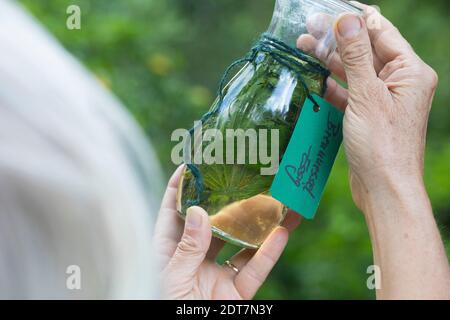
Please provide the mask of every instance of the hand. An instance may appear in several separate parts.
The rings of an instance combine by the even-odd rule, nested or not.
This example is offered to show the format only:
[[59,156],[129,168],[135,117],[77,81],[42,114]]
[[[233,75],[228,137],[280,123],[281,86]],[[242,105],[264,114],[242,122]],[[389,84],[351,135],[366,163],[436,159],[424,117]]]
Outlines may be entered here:
[[[423,160],[428,117],[438,80],[436,73],[417,56],[411,47],[392,24],[373,9],[360,4],[366,12],[366,19],[349,14],[340,17],[335,25],[335,33],[339,51],[329,60],[328,67],[335,75],[348,84],[348,90],[340,86],[336,81],[329,79],[325,99],[345,111],[343,131],[346,154],[350,169],[350,179],[353,197],[357,205],[365,214],[371,238],[375,265],[379,267],[380,286],[377,290],[377,297],[384,299],[450,299],[450,270],[444,247],[432,213],[431,205],[423,183]],[[311,35],[299,37],[298,46],[303,50],[315,53],[316,41]],[[367,28],[366,20],[369,14],[372,21],[378,20],[379,28]]]
[[239,273],[227,266],[218,265],[215,261],[217,255],[224,245],[224,241],[211,237],[211,228],[208,215],[204,210],[198,207],[189,208],[186,219],[186,223],[177,215],[176,206],[176,196],[178,183],[183,167],[179,167],[170,180],[163,200],[155,231],[154,242],[161,264],[161,281],[164,299],[252,299],[279,258],[288,241],[288,230],[293,230],[300,222],[300,216],[293,212],[289,212],[282,227],[276,228],[258,251],[245,249],[236,254],[230,261],[238,268]]
[[[366,19],[349,14],[340,17],[335,25],[335,35],[339,49],[331,58],[328,65],[333,74],[348,84],[348,90],[343,88],[334,79],[329,79],[327,92],[325,98],[337,107],[345,111],[343,130],[346,154],[350,169],[350,177],[353,197],[359,208],[363,210],[366,192],[385,187],[384,183],[389,180],[406,178],[410,181],[422,182],[424,150],[428,117],[437,84],[437,74],[418,57],[408,43],[391,23],[373,8],[358,3],[366,11],[366,17],[376,22],[371,28],[367,28]],[[309,35],[304,35],[297,40],[299,48],[312,53],[316,50],[315,39]]]

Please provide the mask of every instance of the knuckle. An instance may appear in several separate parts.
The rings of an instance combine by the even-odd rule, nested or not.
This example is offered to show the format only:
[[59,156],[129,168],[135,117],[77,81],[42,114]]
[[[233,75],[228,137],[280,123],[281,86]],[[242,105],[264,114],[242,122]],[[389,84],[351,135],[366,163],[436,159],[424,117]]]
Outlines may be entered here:
[[177,252],[182,255],[187,254],[191,255],[192,253],[197,252],[197,248],[199,247],[199,244],[197,240],[193,237],[185,234],[182,238],[177,247]]
[[393,72],[394,68],[394,61],[390,61],[392,62],[388,62],[384,67],[380,73],[383,73],[389,75]]
[[370,55],[370,52],[367,46],[364,42],[360,41],[356,41],[347,45],[342,52],[341,57],[342,55],[342,60],[350,67],[355,67],[360,65],[362,61],[363,61],[367,60]]
[[404,64],[401,58],[397,58],[399,59],[396,59],[387,63],[384,68],[385,73],[390,75],[391,74],[397,70],[402,68],[404,65]]
[[258,269],[251,265],[248,265],[246,269],[247,273],[247,276],[252,279],[258,283],[263,283],[265,279],[265,275],[261,273]]
[[437,73],[434,69],[429,66],[426,66],[427,71],[426,72],[426,76],[428,80],[430,86],[433,91],[435,90],[437,86],[439,81],[439,77]]
[[425,93],[433,93],[436,89],[438,85],[439,79],[437,72],[431,67],[425,63],[421,61],[421,62],[416,64],[415,69],[415,73],[417,76],[417,83],[422,89]]

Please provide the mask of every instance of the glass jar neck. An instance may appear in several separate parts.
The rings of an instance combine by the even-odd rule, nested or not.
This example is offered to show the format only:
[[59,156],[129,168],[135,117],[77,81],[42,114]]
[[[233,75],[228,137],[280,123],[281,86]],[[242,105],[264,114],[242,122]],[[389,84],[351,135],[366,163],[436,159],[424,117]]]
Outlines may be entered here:
[[347,11],[360,12],[360,10],[350,3],[343,0],[276,0],[275,7],[271,23],[267,32],[269,35],[280,40],[295,48],[297,39],[300,35],[308,33],[306,25],[307,23],[307,17],[316,12],[324,12],[332,15],[336,15],[341,12]]
[[303,27],[303,23],[297,18],[300,16],[301,6],[301,0],[276,0],[275,6],[271,22],[267,33],[271,36],[280,40],[291,46],[295,46],[296,40],[302,33],[304,33]]

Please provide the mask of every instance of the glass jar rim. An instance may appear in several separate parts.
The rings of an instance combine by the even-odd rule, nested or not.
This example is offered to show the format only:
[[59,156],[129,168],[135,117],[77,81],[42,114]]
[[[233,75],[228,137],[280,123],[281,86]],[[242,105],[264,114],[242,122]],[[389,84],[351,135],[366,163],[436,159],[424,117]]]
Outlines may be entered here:
[[359,13],[363,11],[363,9],[348,1],[344,0],[298,0],[303,2],[308,3],[314,6],[332,9],[333,8],[344,11],[349,11],[347,10],[354,9],[351,11],[355,12]]

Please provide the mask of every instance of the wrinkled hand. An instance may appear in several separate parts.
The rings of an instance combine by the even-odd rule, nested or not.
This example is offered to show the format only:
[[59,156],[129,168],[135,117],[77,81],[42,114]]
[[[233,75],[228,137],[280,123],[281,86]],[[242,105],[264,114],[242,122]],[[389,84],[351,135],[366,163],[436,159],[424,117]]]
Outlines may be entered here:
[[[428,118],[437,83],[437,74],[418,57],[408,43],[391,23],[379,13],[365,5],[357,4],[366,10],[365,18],[361,18],[351,14],[342,15],[335,24],[335,35],[338,45],[338,50],[331,58],[327,65],[333,74],[349,85],[346,90],[331,78],[328,82],[328,88],[325,98],[337,107],[345,111],[343,130],[346,154],[350,169],[351,186],[354,199],[359,208],[363,210],[365,195],[369,190],[373,192],[380,188],[387,182],[394,180],[422,182],[424,150]],[[297,44],[300,49],[314,54],[316,50],[316,42],[312,35],[302,35]],[[374,24],[371,28],[367,27],[368,16]]]
[[177,186],[183,167],[179,167],[170,180],[164,197],[156,226],[154,240],[155,250],[158,254],[161,265],[161,281],[164,299],[251,299],[260,287],[279,258],[288,241],[288,230],[294,229],[300,222],[300,216],[293,212],[289,212],[282,227],[276,228],[264,243],[258,251],[245,249],[237,253],[230,261],[240,270],[237,274],[231,267],[218,265],[215,261],[217,255],[224,245],[223,241],[212,237],[208,214],[200,207],[193,207],[188,210],[185,224],[177,214],[176,207]]

